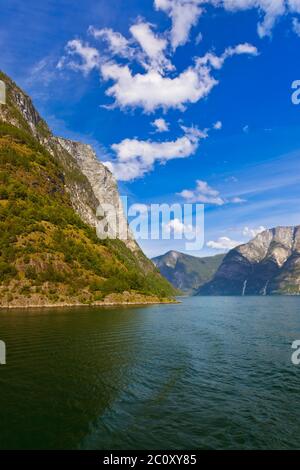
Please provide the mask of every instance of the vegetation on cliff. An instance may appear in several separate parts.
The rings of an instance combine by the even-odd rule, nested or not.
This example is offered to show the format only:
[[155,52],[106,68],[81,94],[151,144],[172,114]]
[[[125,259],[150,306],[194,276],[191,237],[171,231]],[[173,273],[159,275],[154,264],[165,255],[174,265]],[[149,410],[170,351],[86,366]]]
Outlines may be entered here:
[[163,276],[176,288],[188,294],[193,294],[197,292],[200,287],[212,279],[224,258],[224,255],[218,255],[200,258],[175,251],[170,251],[165,254],[152,259],[154,263],[158,268]]
[[[73,208],[69,192],[66,187],[66,178],[71,179],[71,173],[66,174],[64,164],[33,136],[28,125],[20,113],[9,101],[8,112],[22,125],[17,127],[0,119],[0,306],[27,305],[92,303],[103,300],[112,294],[129,296],[137,296],[140,300],[145,296],[153,296],[157,299],[166,299],[174,294],[174,290],[142,254],[135,255],[120,240],[99,240],[93,227],[86,224]],[[44,132],[49,132],[41,120]],[[142,269],[143,262],[147,269]]]

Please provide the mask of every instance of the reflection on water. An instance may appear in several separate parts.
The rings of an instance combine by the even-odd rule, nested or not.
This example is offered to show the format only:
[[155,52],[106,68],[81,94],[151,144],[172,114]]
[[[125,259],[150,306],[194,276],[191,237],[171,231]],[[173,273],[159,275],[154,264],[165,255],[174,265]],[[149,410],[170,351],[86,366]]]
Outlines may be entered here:
[[160,449],[227,448],[300,448],[300,398],[300,368],[291,364],[291,343],[300,337],[300,298],[255,298],[243,297],[238,298],[186,298],[181,305],[164,305],[145,307],[104,309],[92,308],[60,310],[9,311],[0,313],[0,338],[7,344],[7,366],[0,366],[0,448]]

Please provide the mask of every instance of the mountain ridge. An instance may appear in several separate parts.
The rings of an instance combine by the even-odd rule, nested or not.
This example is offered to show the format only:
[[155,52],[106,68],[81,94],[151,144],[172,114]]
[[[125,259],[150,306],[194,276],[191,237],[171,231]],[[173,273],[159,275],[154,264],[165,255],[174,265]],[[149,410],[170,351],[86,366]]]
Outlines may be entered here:
[[[98,206],[109,202],[115,205],[120,201],[117,184],[111,172],[100,162],[90,146],[54,136],[33,105],[31,100],[11,79],[1,72],[0,78],[6,85],[7,103],[0,107],[0,306],[32,306],[116,302],[121,303],[166,301],[176,292],[161,276],[151,261],[146,258],[131,234],[128,240],[99,240],[96,235],[97,213]],[[119,210],[118,216],[127,224],[124,212]]]
[[201,258],[179,252],[174,250],[171,250],[163,255],[152,258],[152,260],[165,278],[176,288],[188,294],[193,294],[198,290],[200,286],[210,280],[223,259],[224,255],[217,255],[209,257],[205,257]]
[[298,226],[280,226],[266,230],[259,234],[252,240],[231,250],[226,256],[212,280],[200,288],[197,294],[201,295],[300,295],[300,225]]

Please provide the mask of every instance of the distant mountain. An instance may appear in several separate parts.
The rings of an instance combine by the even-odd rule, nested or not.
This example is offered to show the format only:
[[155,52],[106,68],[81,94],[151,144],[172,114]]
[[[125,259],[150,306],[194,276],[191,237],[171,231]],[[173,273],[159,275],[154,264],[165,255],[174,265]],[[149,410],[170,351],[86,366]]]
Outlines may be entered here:
[[279,227],[264,231],[258,235],[251,241],[232,250],[227,254],[212,280],[201,287],[198,292],[199,295],[277,295],[281,294],[286,295],[300,295],[300,226],[295,227]]
[[210,257],[201,258],[185,254],[175,251],[170,251],[165,254],[152,259],[153,263],[157,266],[163,276],[175,287],[186,293],[195,293],[203,284],[208,282],[214,275],[223,260],[224,255],[218,255]]

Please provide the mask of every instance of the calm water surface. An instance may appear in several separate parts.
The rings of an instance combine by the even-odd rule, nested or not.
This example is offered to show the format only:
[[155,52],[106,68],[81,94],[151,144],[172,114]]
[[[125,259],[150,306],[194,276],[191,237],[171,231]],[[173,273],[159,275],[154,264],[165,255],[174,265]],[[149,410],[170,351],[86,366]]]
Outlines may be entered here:
[[7,366],[0,366],[0,448],[113,449],[203,449],[300,448],[300,368],[291,364],[291,343],[300,337],[300,298],[241,297],[237,298],[186,298],[181,305],[167,305],[146,307],[103,309],[93,308],[58,310],[0,312],[0,339],[7,343]]

